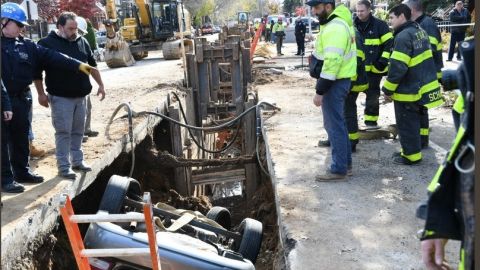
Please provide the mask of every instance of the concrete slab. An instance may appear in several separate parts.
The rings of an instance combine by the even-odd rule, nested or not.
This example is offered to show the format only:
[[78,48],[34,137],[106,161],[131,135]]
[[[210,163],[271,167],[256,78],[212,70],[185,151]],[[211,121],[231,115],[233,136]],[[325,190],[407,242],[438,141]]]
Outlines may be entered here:
[[[415,217],[415,210],[418,204],[426,199],[426,188],[450,144],[455,134],[449,108],[440,108],[431,111],[432,140],[436,146],[423,151],[424,159],[420,166],[412,167],[394,165],[391,160],[392,153],[399,150],[399,141],[387,140],[363,141],[357,146],[357,153],[353,155],[353,175],[346,182],[328,183],[315,182],[315,175],[326,171],[330,163],[330,149],[317,147],[318,140],[326,135],[320,109],[313,106],[314,82],[305,71],[284,72],[283,78],[268,84],[257,86],[260,99],[274,100],[282,111],[265,121],[265,135],[268,140],[267,153],[270,157],[269,169],[273,176],[279,219],[281,239],[286,251],[287,269],[423,269],[419,247],[420,243],[415,234],[424,224]],[[381,106],[380,123],[384,125],[395,123],[392,103]],[[458,243],[447,245],[447,258],[454,266],[458,256]],[[361,95],[357,103],[360,117],[362,115],[364,95]]]

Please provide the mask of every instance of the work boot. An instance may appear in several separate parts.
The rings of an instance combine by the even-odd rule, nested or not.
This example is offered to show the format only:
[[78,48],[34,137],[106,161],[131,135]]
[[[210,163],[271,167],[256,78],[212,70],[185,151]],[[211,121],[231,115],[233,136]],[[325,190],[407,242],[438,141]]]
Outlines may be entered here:
[[379,127],[376,121],[366,121],[364,122],[367,129],[378,129]]
[[2,192],[11,193],[20,193],[24,192],[25,189],[23,185],[18,183],[14,181],[13,182],[6,185],[2,186]]
[[411,161],[406,158],[402,156],[395,156],[397,157],[393,157],[393,162],[394,164],[403,165],[418,165],[421,161],[421,159],[417,161]]
[[82,139],[82,143],[83,143],[87,142],[89,137],[84,135]]
[[99,135],[99,132],[98,131],[88,130],[90,131],[85,131],[84,134],[84,136],[91,137],[95,137]]
[[38,149],[34,146],[32,141],[30,141],[29,146],[30,154],[30,158],[38,158],[36,159],[43,157],[46,153],[46,151],[39,149]]
[[353,170],[352,165],[349,165],[347,169],[347,176],[353,176]]
[[346,175],[336,174],[329,171],[328,171],[325,173],[320,175],[316,175],[315,180],[319,182],[339,181],[346,181]]
[[92,171],[92,168],[88,165],[85,163],[83,162],[78,165],[71,166],[73,170],[77,170],[85,172]]
[[64,178],[75,180],[76,178],[76,174],[71,168],[67,168],[69,169],[59,171],[58,174],[60,176]]
[[318,145],[320,147],[330,147],[331,145],[329,140],[328,139],[326,140],[319,140]]
[[354,153],[356,152],[356,149],[357,143],[351,143],[351,152]]
[[17,177],[17,181],[21,183],[41,183],[45,180],[44,179],[42,176],[35,174],[30,173],[22,177]]

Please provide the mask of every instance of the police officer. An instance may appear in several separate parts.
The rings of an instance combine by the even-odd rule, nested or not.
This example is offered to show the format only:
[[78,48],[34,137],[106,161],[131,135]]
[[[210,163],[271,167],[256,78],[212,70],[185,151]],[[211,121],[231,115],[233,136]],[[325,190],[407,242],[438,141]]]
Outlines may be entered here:
[[439,168],[428,188],[429,194],[425,226],[421,238],[422,259],[428,270],[435,269],[447,269],[444,254],[444,248],[448,239],[461,240],[460,263],[457,269],[474,270],[474,237],[475,233],[474,188],[475,181],[474,174],[475,167],[474,160],[475,143],[474,128],[474,67],[474,39],[462,43],[460,47],[464,60],[457,70],[457,78],[461,78],[460,85],[462,96],[465,101],[465,110],[462,116],[462,121],[453,144],[445,160]]
[[352,158],[351,157],[351,149],[344,117],[344,110],[345,100],[349,92],[351,85],[351,78],[355,76],[357,64],[356,55],[355,33],[352,20],[351,12],[342,4],[335,6],[335,0],[310,0],[306,4],[313,7],[313,13],[319,17],[322,30],[318,34],[313,55],[316,59],[323,62],[319,77],[316,84],[316,94],[313,100],[315,106],[322,106],[324,125],[331,143],[332,151],[332,164],[327,172],[316,176],[316,181],[335,181],[344,180],[347,175],[351,175]]
[[305,40],[306,30],[306,26],[304,22],[301,17],[299,17],[296,22],[295,27],[295,34],[297,46],[297,53],[294,55],[300,56],[298,55],[302,55],[302,57],[305,53]]
[[400,137],[401,149],[400,153],[394,154],[393,160],[394,164],[413,165],[418,163],[422,160],[420,130],[420,125],[423,108],[433,108],[444,104],[440,92],[440,87],[434,67],[435,66],[428,34],[415,22],[411,21],[411,10],[406,4],[398,4],[389,11],[390,22],[394,30],[394,46],[390,58],[390,64],[388,68],[388,75],[382,89],[385,95],[385,100],[394,100],[395,117]]
[[26,14],[22,7],[15,3],[9,2],[1,5],[1,31],[2,35],[1,39],[2,61],[2,79],[8,92],[12,107],[12,112],[16,116],[12,118],[9,129],[10,148],[2,148],[2,164],[2,190],[6,192],[12,192],[18,190],[17,186],[9,185],[15,178],[17,182],[41,183],[44,178],[31,172],[29,166],[29,148],[28,133],[30,125],[28,117],[28,114],[32,105],[32,100],[29,86],[32,82],[34,70],[39,66],[50,67],[55,67],[73,71],[78,70],[90,75],[91,67],[78,61],[42,47],[37,45],[31,41],[23,38],[20,34],[21,30],[27,25]]
[[[403,2],[410,7],[412,14],[412,20],[418,23],[422,29],[426,31],[429,37],[433,57],[437,74],[437,78],[440,79],[442,75],[441,70],[443,67],[442,45],[440,32],[436,24],[431,17],[425,15],[423,10],[423,6],[420,0],[407,0]],[[429,141],[429,122],[428,111],[426,108],[422,108],[422,114],[420,134],[421,134],[421,143],[422,149],[428,147]]]
[[366,59],[366,67],[369,84],[369,88],[366,92],[366,102],[364,114],[364,122],[368,129],[377,127],[377,122],[379,118],[379,107],[380,85],[382,78],[387,72],[388,61],[393,41],[392,34],[389,29],[387,23],[377,18],[372,15],[371,2],[368,0],[358,0],[356,7],[357,16],[354,21],[357,29],[361,34],[364,40]]

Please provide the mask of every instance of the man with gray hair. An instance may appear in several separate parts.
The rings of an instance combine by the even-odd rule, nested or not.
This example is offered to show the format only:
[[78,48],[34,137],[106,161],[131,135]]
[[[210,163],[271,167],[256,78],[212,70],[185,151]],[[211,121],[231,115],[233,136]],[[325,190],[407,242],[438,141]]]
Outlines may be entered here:
[[[422,0],[405,0],[403,3],[407,5],[411,10],[411,19],[419,24],[421,28],[425,30],[428,35],[431,46],[432,53],[435,64],[437,79],[441,80],[442,74],[441,70],[443,67],[442,45],[440,32],[434,21],[431,17],[424,14],[424,8]],[[422,148],[427,148],[429,143],[429,122],[428,111],[426,108],[422,108],[421,120],[420,125],[421,123],[420,135],[421,133],[421,144]]]
[[[45,93],[43,87],[41,70],[37,70],[34,83],[37,89],[39,102],[43,106],[47,107],[50,105],[52,112],[52,121],[55,131],[56,154],[59,177],[60,176],[70,179],[76,179],[76,173],[72,170],[85,171],[83,172],[92,170],[88,165],[84,163],[83,151],[81,146],[84,132],[86,113],[86,96],[93,90],[88,76],[66,70],[55,68],[45,68],[45,82],[47,87],[48,97]],[[52,49],[95,67],[97,65],[90,47],[87,40],[78,34],[78,24],[76,20],[76,14],[72,12],[63,12],[59,17],[57,23],[58,31],[53,31],[45,38],[42,39],[37,43],[45,47]],[[96,95],[101,96],[101,101],[105,98],[105,93],[103,89],[103,83],[98,70],[92,70],[92,76],[100,87]]]

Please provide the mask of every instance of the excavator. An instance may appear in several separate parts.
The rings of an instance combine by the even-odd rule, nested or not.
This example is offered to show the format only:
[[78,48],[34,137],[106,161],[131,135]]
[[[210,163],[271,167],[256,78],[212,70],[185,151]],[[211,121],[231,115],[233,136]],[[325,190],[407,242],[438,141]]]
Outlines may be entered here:
[[[191,29],[191,22],[189,13],[178,0],[106,0],[105,7],[107,18],[105,25],[107,33],[107,39],[105,47],[105,60],[109,68],[132,66],[137,61],[142,59],[148,56],[148,51],[158,50],[162,50],[165,60],[181,58],[183,47],[186,52],[193,51],[193,43]],[[120,8],[117,8],[116,3],[120,2]],[[180,38],[185,36],[185,40]]]

